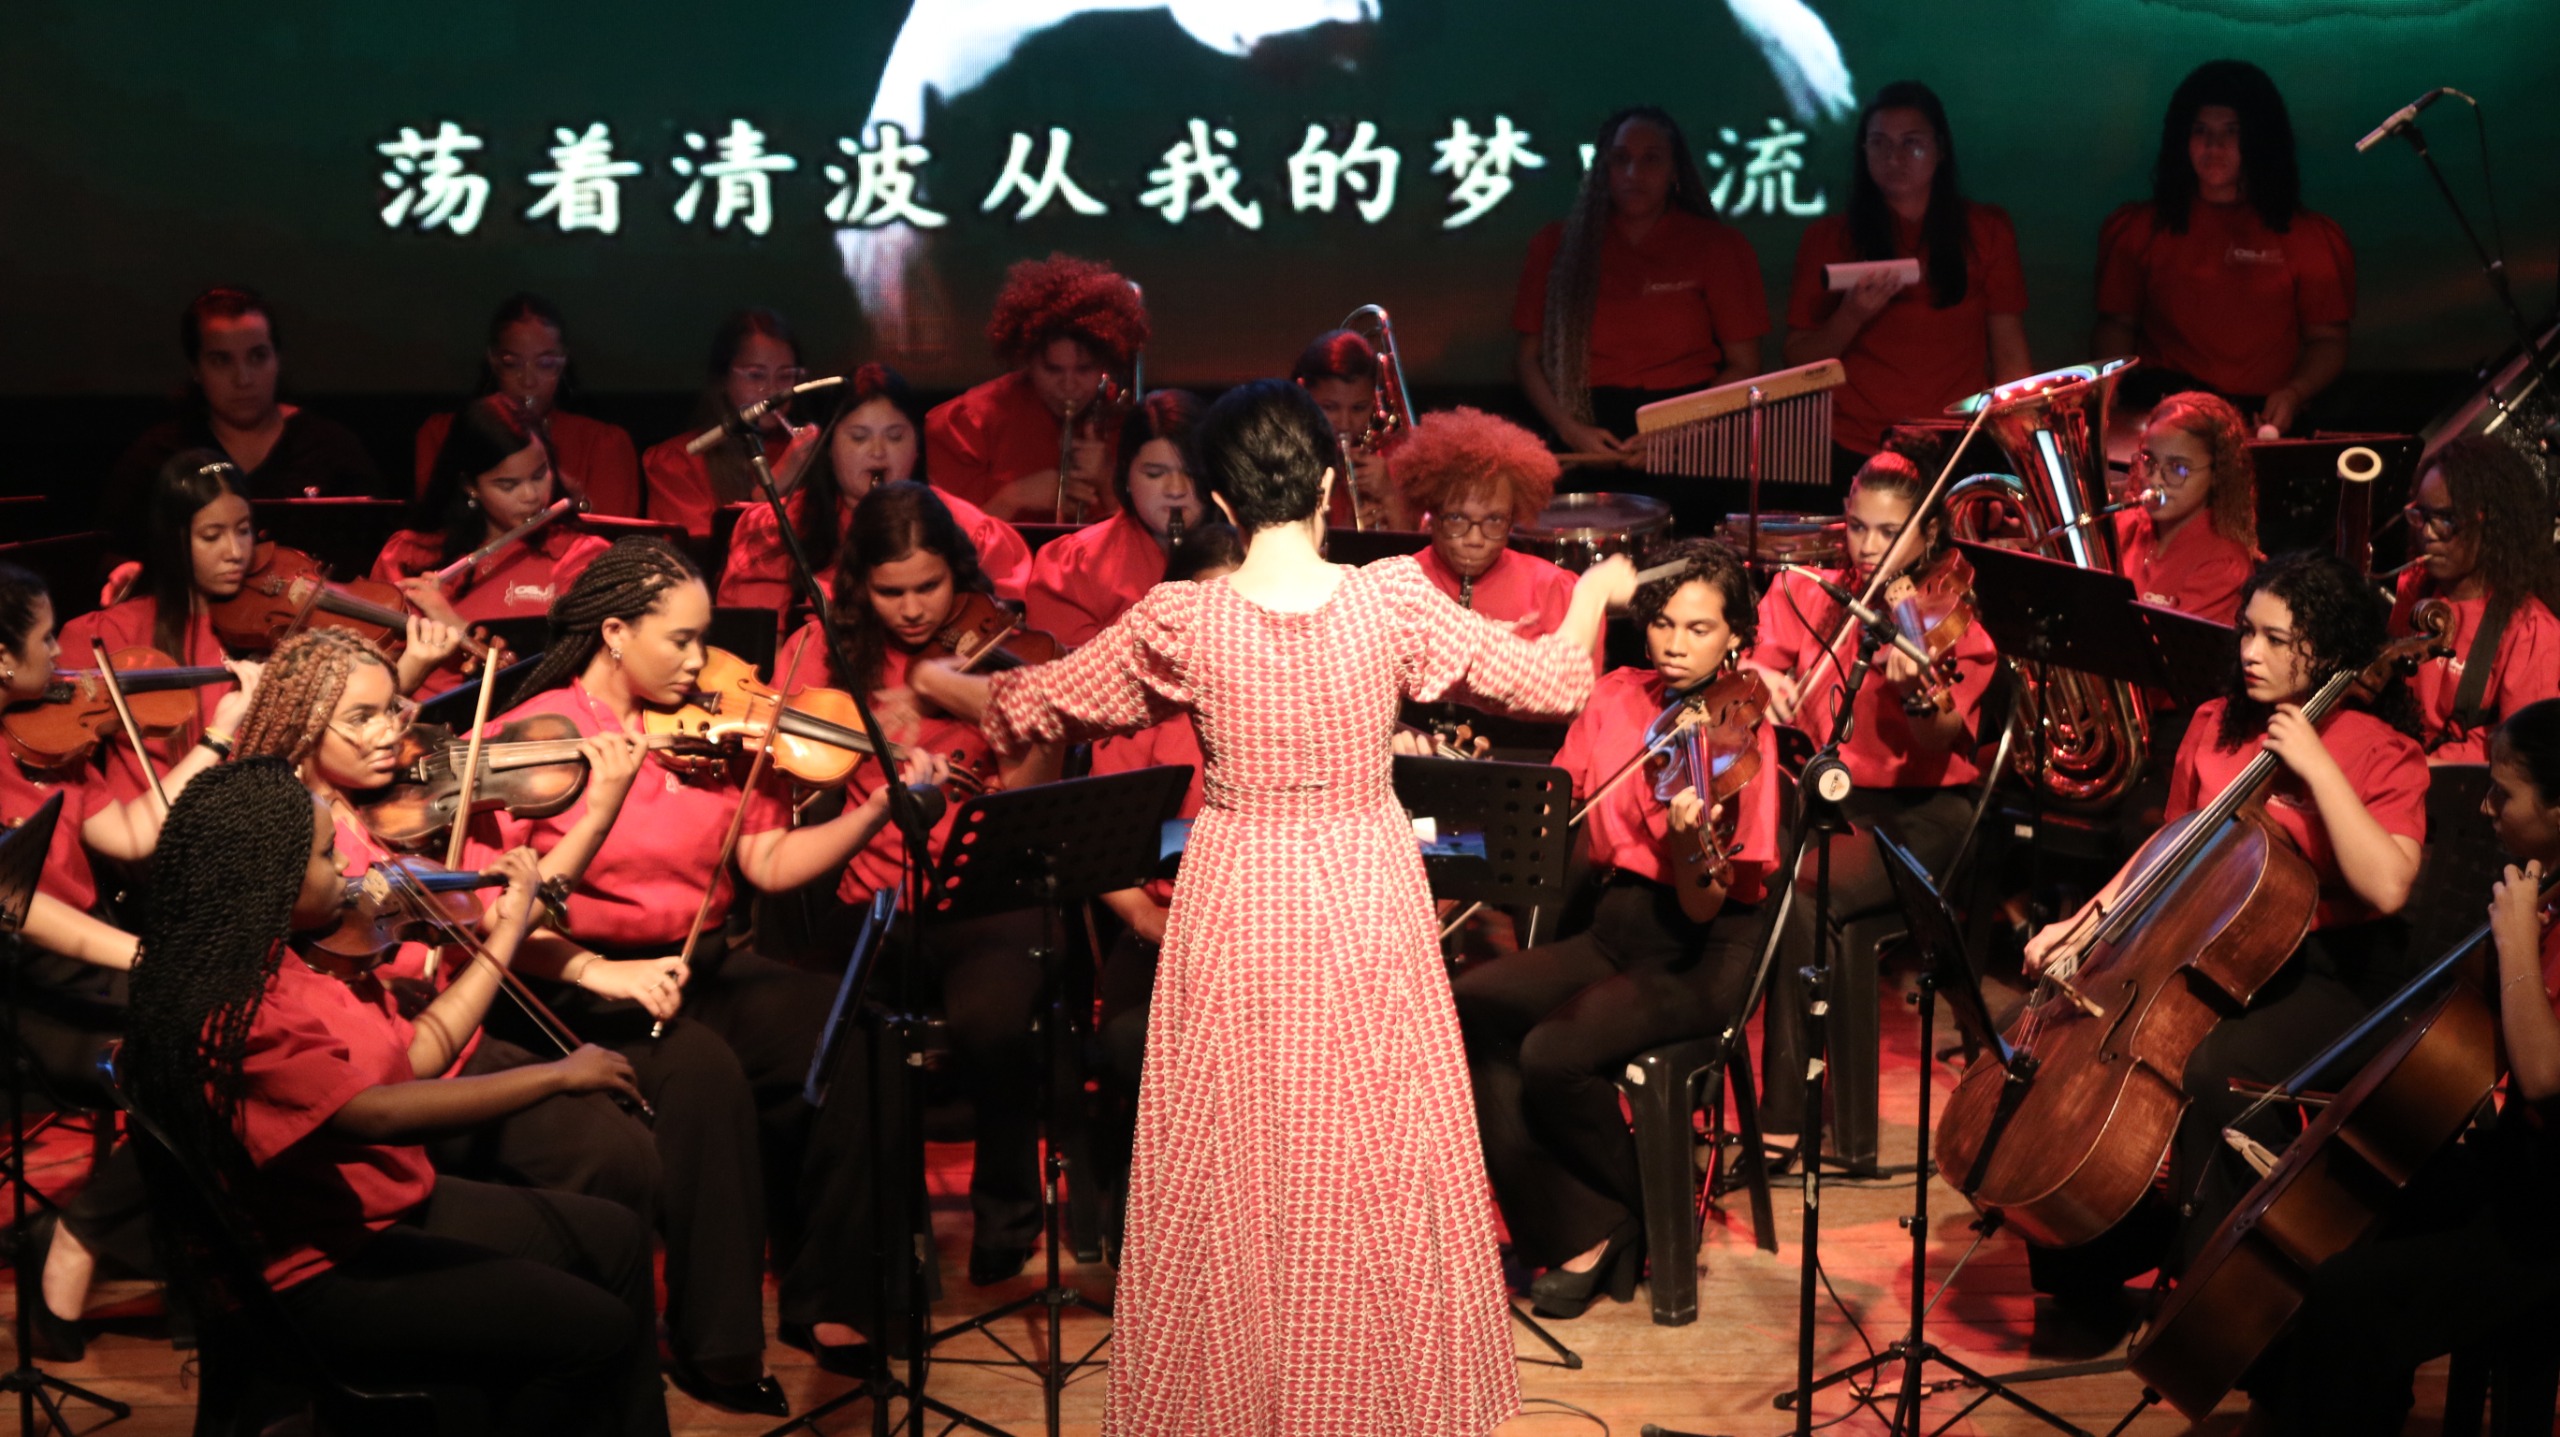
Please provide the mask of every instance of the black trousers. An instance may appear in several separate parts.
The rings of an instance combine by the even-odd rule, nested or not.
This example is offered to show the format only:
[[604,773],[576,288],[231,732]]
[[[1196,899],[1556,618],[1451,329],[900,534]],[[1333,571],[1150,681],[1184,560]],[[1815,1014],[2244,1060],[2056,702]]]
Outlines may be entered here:
[[422,1210],[374,1237],[346,1261],[280,1295],[315,1345],[352,1377],[381,1383],[478,1387],[486,1396],[489,1430],[506,1433],[665,1434],[669,1429],[655,1349],[651,1246],[646,1226],[626,1208],[603,1200],[443,1177]]
[[1623,874],[1607,883],[1590,927],[1578,935],[1492,960],[1460,976],[1453,991],[1468,1052],[1488,1170],[1520,1258],[1534,1266],[1551,1267],[1638,1223],[1643,1201],[1634,1139],[1621,1112],[1615,1076],[1628,1058],[1659,1044],[1722,1030],[1747,990],[1759,915],[1754,907],[1730,905],[1709,925],[1689,922],[1670,888]]
[[[1841,807],[1853,827],[1830,837],[1829,915],[1834,963],[1841,955],[1840,937],[1859,920],[1899,912],[1895,894],[1869,831],[1879,827],[1934,872],[1953,856],[1971,814],[1973,795],[1968,788],[1858,790]],[[1812,963],[1815,931],[1815,877],[1818,855],[1809,848],[1798,870],[1798,884],[1772,974],[1765,1008],[1760,1097],[1763,1130],[1778,1134],[1796,1134],[1804,1125],[1805,1072],[1810,1046],[1809,995],[1801,971]]]

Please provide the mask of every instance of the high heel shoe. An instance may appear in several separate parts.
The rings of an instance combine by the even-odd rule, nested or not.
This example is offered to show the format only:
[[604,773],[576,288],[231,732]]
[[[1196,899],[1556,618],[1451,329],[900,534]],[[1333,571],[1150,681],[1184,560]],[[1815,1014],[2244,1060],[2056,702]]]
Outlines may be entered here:
[[1530,1294],[1535,1314],[1564,1321],[1581,1316],[1604,1288],[1612,1299],[1621,1303],[1632,1300],[1643,1260],[1638,1228],[1630,1222],[1613,1231],[1599,1260],[1587,1271],[1573,1272],[1560,1267],[1552,1268],[1531,1283]]
[[78,1362],[85,1356],[86,1326],[81,1320],[56,1315],[42,1295],[41,1278],[58,1226],[58,1213],[48,1210],[30,1221],[22,1237],[25,1261],[19,1272],[37,1281],[28,1306],[30,1316],[29,1347],[32,1354],[42,1360],[59,1363]]

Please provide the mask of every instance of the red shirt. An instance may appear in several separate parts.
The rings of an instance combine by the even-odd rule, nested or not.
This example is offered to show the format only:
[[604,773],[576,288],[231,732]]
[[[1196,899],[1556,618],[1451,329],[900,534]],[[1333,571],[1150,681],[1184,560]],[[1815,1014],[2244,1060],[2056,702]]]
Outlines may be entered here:
[[423,1147],[368,1143],[335,1133],[326,1125],[346,1103],[368,1088],[412,1081],[409,1024],[358,997],[346,984],[311,969],[289,951],[279,958],[249,1032],[241,1064],[245,1087],[234,1128],[261,1177],[255,1189],[243,1195],[259,1232],[271,1242],[266,1280],[280,1290],[319,1275],[429,1198],[436,1178]]
[[[2407,681],[2420,715],[2423,737],[2431,762],[2487,763],[2489,732],[2496,721],[2533,702],[2560,696],[2560,622],[2538,598],[2527,597],[2510,612],[2480,704],[2487,717],[2479,729],[2464,730],[2453,721],[2454,710],[2473,643],[2488,608],[2487,597],[2445,601],[2455,613],[2451,657],[2423,661]],[[2389,630],[2395,637],[2415,632],[2410,616],[2428,583],[2422,571],[2416,569],[2401,578]]]
[[[1025,371],[1018,370],[984,382],[931,410],[926,419],[927,474],[934,487],[988,509],[997,491],[1017,478],[1058,468],[1060,445],[1060,419],[1037,395]],[[1102,517],[1116,508],[1116,498],[1106,488],[1088,517]],[[1105,435],[1107,465],[1117,436]],[[1048,514],[1033,514],[1014,517],[1045,521]]]
[[97,884],[83,840],[83,824],[117,800],[101,772],[93,765],[81,765],[51,772],[25,769],[12,756],[0,755],[0,827],[13,829],[32,819],[45,802],[59,792],[64,799],[38,879],[38,891],[84,913],[97,903]]
[[[555,409],[546,419],[554,467],[571,495],[583,497],[589,512],[636,519],[642,512],[642,473],[632,438],[620,426]],[[431,416],[419,429],[415,445],[415,486],[421,496],[427,488],[433,464],[449,433],[454,415],[444,413]]]
[[[965,766],[983,775],[995,773],[997,766],[991,745],[979,728],[947,715],[920,716],[902,725],[892,713],[880,715],[891,744],[926,748],[949,759],[954,770]],[[869,844],[854,855],[838,889],[841,897],[852,904],[867,903],[874,892],[902,884],[907,871],[905,846],[894,825],[885,825]],[[776,661],[777,673],[790,670],[795,650],[800,650],[798,688],[838,686],[829,651],[813,620],[787,639]],[[905,687],[909,655],[893,643],[885,645],[879,687],[869,696],[876,705],[884,693]],[[857,768],[847,789],[847,804],[860,803],[882,784],[882,765],[866,761]],[[930,834],[932,851],[939,857],[960,804],[950,803]]]
[[[1987,321],[1992,315],[2022,315],[2027,299],[2012,222],[2000,207],[1969,202],[1965,295],[1954,305],[1939,309],[1928,281],[1920,223],[1895,218],[1895,256],[1920,259],[1925,271],[1920,282],[1904,287],[1855,335],[1839,357],[1847,378],[1834,397],[1833,438],[1842,446],[1867,455],[1878,450],[1886,427],[1908,419],[1939,416],[1947,405],[1987,388],[1993,379]],[[1824,266],[1862,260],[1851,239],[1845,212],[1817,218],[1804,232],[1797,253],[1787,322],[1794,330],[1815,330],[1828,321],[1846,295],[1828,290]]]
[[2235,623],[2240,611],[2240,592],[2255,567],[2250,550],[2214,529],[2210,512],[2195,513],[2163,544],[2158,536],[2153,514],[2147,508],[2122,512],[2113,517],[2122,572],[2134,586],[2140,600],[2227,624]]
[[[1596,681],[1588,706],[1574,719],[1554,762],[1572,777],[1577,805],[1585,802],[1644,746],[1644,734],[1665,707],[1664,684],[1658,671],[1629,667],[1612,670]],[[1694,842],[1670,836],[1667,804],[1656,798],[1651,777],[1642,772],[1619,783],[1585,819],[1589,850],[1596,863],[1662,883],[1694,879],[1699,869],[1675,856],[1694,850]],[[1762,774],[1730,802],[1739,804],[1729,899],[1756,903],[1765,895],[1767,878],[1778,862],[1778,783],[1774,726],[1764,723],[1757,732]]]
[[[1131,772],[1151,767],[1185,765],[1193,771],[1177,817],[1185,821],[1195,818],[1203,805],[1205,759],[1193,716],[1182,712],[1128,735],[1107,737],[1094,741],[1091,771],[1095,776]],[[1158,878],[1143,885],[1148,896],[1160,906],[1170,907],[1173,883]]]
[[1156,539],[1134,515],[1126,512],[1110,520],[1090,525],[1049,542],[1036,556],[1027,599],[1027,626],[1052,633],[1067,649],[1077,648],[1107,627],[1164,577],[1168,557]]
[[2123,206],[2103,225],[2096,297],[2101,314],[2133,317],[2140,331],[2139,359],[2193,376],[2208,388],[2229,395],[2263,396],[2289,382],[2306,326],[2344,325],[2354,313],[2354,256],[2341,228],[2324,216],[2301,210],[2284,233],[2272,232],[2249,204],[2217,205],[2191,202],[2186,233],[2173,233],[2159,223],[2149,201]]
[[[1836,664],[1823,650],[1841,622],[1841,612],[1825,592],[1801,575],[1781,574],[1764,595],[1759,606],[1759,640],[1747,657],[1753,664],[1792,675],[1804,691],[1794,725],[1821,742],[1831,733],[1847,666],[1855,662],[1858,638],[1854,633],[1839,645]],[[1901,696],[1882,678],[1880,658],[1859,689],[1854,730],[1842,754],[1855,783],[1862,788],[1943,788],[1970,784],[1981,773],[1971,743],[1962,737],[1945,753],[1924,753],[1917,748]],[[1955,648],[1955,700],[1967,734],[1971,734],[1997,662],[1997,648],[1978,623],[1967,631]]]
[[[735,896],[730,872],[714,867],[741,796],[742,770],[719,768],[698,776],[678,772],[654,752],[647,755],[614,824],[567,899],[570,935],[588,946],[674,949],[682,945],[707,886],[714,894],[703,924],[707,933],[719,929]],[[496,812],[479,820],[468,863],[485,864],[500,850],[524,845],[546,853],[586,814],[584,793],[569,808],[549,818],[529,819]],[[583,736],[613,731],[620,721],[574,681],[543,693],[492,720],[493,727],[539,712],[568,715]],[[744,801],[750,806],[741,838],[788,826],[790,810],[778,780],[767,778]]]
[[[699,540],[711,536],[713,516],[725,499],[717,493],[707,465],[708,455],[688,455],[685,447],[696,434],[685,432],[650,447],[642,456],[647,493],[645,518],[682,524],[689,536]],[[789,443],[786,436],[764,435],[767,464],[778,465]]]
[[[2339,763],[2359,799],[2385,831],[2423,844],[2426,837],[2427,764],[2417,744],[2368,712],[2341,707],[2318,727],[2324,745]],[[2319,874],[2321,900],[2313,926],[2325,928],[2365,921],[2378,915],[2347,886],[2320,814],[2304,783],[2286,767],[2270,786],[2267,809]],[[2220,697],[2198,706],[2173,766],[2163,820],[2173,820],[2210,803],[2262,750],[2262,735],[2249,735],[2235,748],[2221,748],[2216,735],[2229,700]]]
[[[1474,584],[1466,605],[1490,618],[1511,622],[1520,638],[1538,638],[1557,631],[1568,614],[1577,576],[1542,558],[1506,549]],[[1424,575],[1453,600],[1461,599],[1462,580],[1433,547],[1426,547],[1415,556]]]
[[[611,546],[606,539],[553,524],[481,564],[447,594],[457,612],[467,621],[544,616],[584,569]],[[403,529],[392,536],[374,564],[370,578],[389,583],[432,572],[444,566],[442,533]],[[425,699],[458,687],[465,679],[459,657],[427,676],[416,696]]]
[[[95,662],[92,639],[103,641],[110,654],[131,646],[157,647],[155,632],[157,616],[156,599],[144,594],[80,616],[60,626],[61,663],[69,667],[90,668]],[[198,689],[199,713],[197,723],[165,739],[152,740],[148,746],[163,773],[193,747],[229,686],[209,685]],[[215,635],[207,612],[194,614],[180,652],[170,656],[181,666],[219,666],[229,655]],[[103,746],[111,756],[106,769],[109,796],[118,801],[141,797],[149,785],[132,751],[120,741]]]
[[[759,501],[744,507],[733,530],[726,564],[718,583],[717,604],[786,610],[792,597],[789,557],[769,506]],[[940,492],[939,496],[978,552],[979,561],[1000,596],[1018,602],[1024,598],[1032,567],[1032,554],[1017,530],[956,495]],[[796,489],[782,497],[785,510],[795,525],[799,522],[803,490]],[[853,507],[838,504],[838,544],[850,530]],[[833,568],[830,564],[816,574],[822,589],[832,597]]]
[[[1727,347],[1768,333],[1770,320],[1760,268],[1749,241],[1736,229],[1713,218],[1666,210],[1639,243],[1630,243],[1613,224],[1602,241],[1596,297],[1588,334],[1586,375],[1590,386],[1684,391],[1709,385],[1722,367]],[[1543,333],[1550,273],[1562,239],[1562,223],[1552,223],[1533,236],[1516,293],[1512,328],[1525,335]]]

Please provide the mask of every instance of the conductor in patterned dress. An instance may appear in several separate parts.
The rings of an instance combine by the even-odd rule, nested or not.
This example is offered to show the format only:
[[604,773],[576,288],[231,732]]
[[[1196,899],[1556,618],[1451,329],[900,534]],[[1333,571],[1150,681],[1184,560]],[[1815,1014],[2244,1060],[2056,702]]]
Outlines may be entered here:
[[919,695],[980,723],[999,751],[1136,730],[1180,711],[1195,715],[1206,765],[1204,795],[1170,913],[1148,1037],[1104,1430],[1106,1437],[1388,1437],[1482,1437],[1515,1413],[1518,1395],[1485,1168],[1475,1132],[1465,1063],[1417,843],[1390,785],[1397,704],[1455,698],[1534,717],[1565,717],[1586,703],[1604,610],[1632,597],[1632,566],[1612,559],[1581,577],[1562,627],[1533,641],[1451,602],[1407,555],[1356,569],[1325,563],[1317,545],[1339,458],[1332,429],[1313,399],[1293,383],[1243,385],[1212,408],[1197,432],[1194,469],[1247,542],[1244,564],[1224,579],[1160,584],[1097,638],[1057,663],[984,678],[924,665],[910,679]]

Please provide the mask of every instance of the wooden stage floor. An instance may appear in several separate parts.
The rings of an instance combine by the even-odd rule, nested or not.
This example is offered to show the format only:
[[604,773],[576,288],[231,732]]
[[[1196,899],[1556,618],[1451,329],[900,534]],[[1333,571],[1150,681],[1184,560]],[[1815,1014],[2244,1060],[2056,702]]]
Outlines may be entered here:
[[[1526,1408],[1502,1437],[1576,1437],[1586,1433],[1633,1437],[1649,1423],[1677,1431],[1774,1437],[1792,1430],[1792,1415],[1772,1409],[1771,1397],[1793,1385],[1801,1205],[1791,1185],[1776,1193],[1781,1245],[1775,1256],[1753,1249],[1739,1194],[1707,1226],[1698,1322],[1678,1329],[1652,1326],[1644,1290],[1627,1306],[1602,1302],[1582,1319],[1549,1326],[1584,1359],[1581,1370],[1561,1369],[1525,1330],[1516,1327]],[[1908,1324],[1909,1241],[1899,1223],[1911,1198],[1908,1177],[1878,1183],[1826,1185],[1821,1246],[1833,1290],[1879,1347]],[[1930,1336],[1967,1364],[1998,1374],[2041,1364],[2026,1352],[2032,1309],[2023,1246],[2005,1234],[1987,1241],[1931,1316]],[[177,1354],[159,1340],[113,1333],[93,1341],[85,1361],[56,1368],[60,1375],[135,1405],[133,1418],[100,1428],[93,1413],[74,1408],[78,1430],[144,1437],[187,1433],[193,1406]],[[948,1296],[936,1319],[947,1324],[1035,1289],[1040,1263],[1015,1282],[982,1292],[965,1283],[968,1149],[934,1148],[935,1204]],[[1042,1405],[1038,1380],[1025,1372],[940,1363],[931,1372],[930,1393],[1016,1435],[1040,1431]],[[1917,1025],[1911,1009],[1888,995],[1885,1011],[1884,1160],[1908,1163],[1915,1149]],[[2108,1432],[2139,1399],[2139,1383],[2122,1372],[2035,1383],[2027,1394],[2093,1433]],[[1933,1283],[1972,1241],[1971,1212],[1942,1182],[1933,1187],[1929,1265]],[[805,1408],[848,1386],[776,1342],[768,1353],[794,1403]],[[776,1423],[704,1408],[669,1389],[677,1433],[758,1434]],[[2246,1404],[2236,1397],[2197,1430],[2164,1405],[2137,1415],[2126,1432],[2144,1437],[2183,1432],[2237,1433]],[[1867,1349],[1839,1308],[1826,1298],[1819,1311],[1817,1371],[1852,1361]],[[1065,1431],[1086,1437],[1098,1431],[1106,1373],[1085,1373],[1065,1395]],[[2031,1434],[2048,1429],[1994,1401],[1954,1425],[1955,1434]],[[2434,1433],[2442,1398],[2442,1364],[2422,1374],[2412,1432]],[[1082,1353],[1103,1331],[1100,1318],[1078,1315],[1068,1319],[1069,1352]],[[1927,1401],[1933,1430],[1979,1394],[1948,1391]],[[824,1424],[827,1434],[867,1431],[869,1406],[855,1403]],[[1070,1266],[1068,1280],[1088,1293],[1108,1295],[1109,1268]],[[99,1291],[92,1311],[132,1305],[147,1289],[110,1283]],[[1016,1347],[1039,1351],[1037,1318],[1023,1313],[1007,1330]],[[1838,1391],[1816,1402],[1816,1422],[1840,1417],[1851,1405]],[[1861,1411],[1836,1427],[1841,1432],[1882,1431],[1883,1419]],[[996,1354],[976,1340],[944,1347],[943,1358]],[[39,1174],[48,1189],[69,1174]]]

